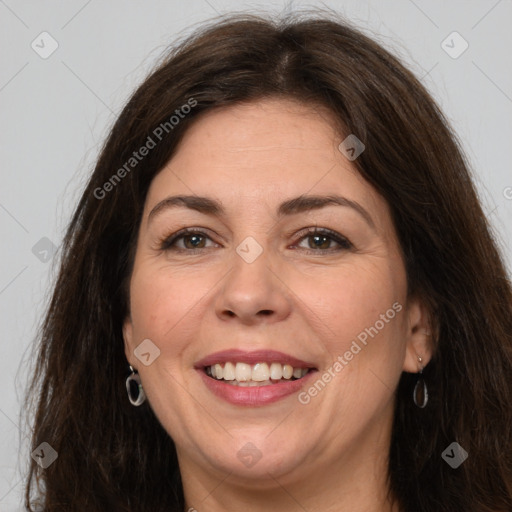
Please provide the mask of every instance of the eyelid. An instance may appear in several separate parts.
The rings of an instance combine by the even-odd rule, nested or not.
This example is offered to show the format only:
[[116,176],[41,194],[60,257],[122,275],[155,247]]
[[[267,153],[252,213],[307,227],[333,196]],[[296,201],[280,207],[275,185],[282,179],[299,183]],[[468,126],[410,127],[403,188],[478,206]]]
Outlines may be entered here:
[[[286,234],[287,238],[295,233],[296,240],[293,247],[295,247],[309,236],[317,235],[318,236],[325,236],[338,245],[338,248],[320,249],[312,249],[298,248],[307,254],[319,254],[336,253],[355,249],[354,245],[348,238],[337,232],[328,228],[323,228],[317,225],[305,228],[297,232],[293,231]],[[193,254],[212,248],[209,247],[193,249],[173,248],[174,243],[188,235],[198,235],[211,241],[216,244],[211,235],[209,230],[205,228],[193,227],[187,227],[179,230],[167,236],[165,236],[158,241],[158,249],[162,251],[170,251]]]
[[298,239],[296,243],[301,242],[309,236],[317,235],[321,236],[325,236],[329,238],[341,247],[338,249],[328,249],[324,250],[304,249],[310,253],[331,253],[346,250],[355,249],[354,245],[347,237],[331,229],[315,226],[313,227],[305,228],[297,233]]
[[[161,250],[169,250],[176,241],[182,238],[187,235],[199,235],[209,239],[213,242],[210,230],[205,228],[201,228],[187,227],[189,228],[184,228],[177,231],[168,235],[164,236],[158,240],[158,248]],[[193,253],[194,251],[192,248],[191,250],[178,248],[177,251],[181,251]],[[205,250],[200,248],[197,250]]]

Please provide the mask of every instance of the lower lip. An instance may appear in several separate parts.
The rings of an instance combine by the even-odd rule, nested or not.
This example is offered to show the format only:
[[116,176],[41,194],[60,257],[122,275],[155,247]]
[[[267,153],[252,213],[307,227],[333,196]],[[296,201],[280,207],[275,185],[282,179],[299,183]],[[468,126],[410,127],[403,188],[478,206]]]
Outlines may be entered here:
[[198,371],[205,384],[209,389],[213,393],[220,398],[235,405],[252,406],[259,406],[269,404],[277,401],[299,391],[308,382],[310,378],[317,371],[311,370],[303,377],[299,379],[291,381],[283,381],[279,383],[262,386],[245,387],[229,384],[224,381],[211,378],[203,371],[199,369]]

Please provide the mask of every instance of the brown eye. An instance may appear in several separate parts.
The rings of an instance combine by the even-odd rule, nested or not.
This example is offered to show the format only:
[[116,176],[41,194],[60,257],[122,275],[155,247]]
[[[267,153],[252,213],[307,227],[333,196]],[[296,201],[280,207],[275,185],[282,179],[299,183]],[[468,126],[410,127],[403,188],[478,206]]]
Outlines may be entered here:
[[[202,237],[202,235],[195,234],[191,234],[193,235],[185,235],[181,237],[184,241],[184,244],[186,248],[194,249],[199,248],[203,248],[204,246],[204,237]],[[186,246],[188,241],[191,245],[190,247]]]
[[[209,248],[205,246],[206,240],[212,240],[205,233],[188,229],[186,230],[182,230],[169,237],[165,238],[160,245],[160,250],[173,250],[178,251],[193,252],[198,249],[204,249]],[[179,246],[179,242],[183,241],[182,246]]]
[[[299,241],[308,240],[308,248],[314,250],[311,252],[334,252],[351,249],[353,246],[348,240],[334,231],[323,229],[322,230],[314,229],[300,239]],[[331,248],[332,241],[338,244],[339,248]]]

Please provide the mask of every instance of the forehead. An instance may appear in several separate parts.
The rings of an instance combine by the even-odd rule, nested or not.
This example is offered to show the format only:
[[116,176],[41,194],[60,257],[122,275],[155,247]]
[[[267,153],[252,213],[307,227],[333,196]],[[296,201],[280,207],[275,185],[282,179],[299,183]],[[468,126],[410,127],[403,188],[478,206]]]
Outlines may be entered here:
[[199,118],[187,131],[173,157],[152,182],[147,199],[148,208],[172,193],[194,194],[219,198],[224,203],[252,209],[303,194],[340,194],[366,204],[368,208],[376,210],[388,209],[384,200],[360,175],[352,163],[341,154],[338,147],[343,138],[336,128],[332,115],[323,108],[304,105],[290,100],[269,99],[212,110]]

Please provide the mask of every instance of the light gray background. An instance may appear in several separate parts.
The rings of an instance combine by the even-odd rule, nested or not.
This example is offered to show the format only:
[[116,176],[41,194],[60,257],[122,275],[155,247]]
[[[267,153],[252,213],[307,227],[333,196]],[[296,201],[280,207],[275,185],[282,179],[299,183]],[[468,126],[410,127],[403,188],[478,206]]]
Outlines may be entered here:
[[[156,1],[42,1],[0,0],[0,43],[3,55],[0,68],[1,150],[0,227],[3,249],[0,270],[1,352],[0,365],[0,512],[21,511],[24,472],[31,453],[25,443],[28,426],[19,423],[19,403],[25,388],[27,359],[55,274],[56,257],[44,261],[44,248],[34,255],[32,248],[45,236],[58,248],[68,219],[91,169],[105,135],[128,97],[166,47],[177,37],[191,32],[197,22],[233,11],[284,10],[325,5],[339,12],[405,60],[434,96],[458,133],[473,168],[481,197],[502,246],[509,270],[512,266],[512,174],[510,169],[512,134],[511,0],[405,0],[379,1],[343,0],[321,2],[254,2],[226,0]],[[470,44],[462,55],[455,59],[446,54],[440,43],[455,30]],[[32,40],[48,49],[39,36],[46,30],[60,45],[51,56],[44,60],[31,47]]]

